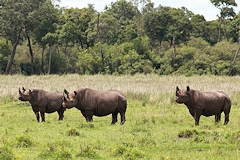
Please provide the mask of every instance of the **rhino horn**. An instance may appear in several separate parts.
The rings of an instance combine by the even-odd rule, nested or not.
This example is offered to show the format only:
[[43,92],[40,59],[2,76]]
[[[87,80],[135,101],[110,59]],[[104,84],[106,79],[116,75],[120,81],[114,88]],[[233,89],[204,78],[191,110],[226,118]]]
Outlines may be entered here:
[[68,95],[70,93],[65,89],[64,88],[64,93]]

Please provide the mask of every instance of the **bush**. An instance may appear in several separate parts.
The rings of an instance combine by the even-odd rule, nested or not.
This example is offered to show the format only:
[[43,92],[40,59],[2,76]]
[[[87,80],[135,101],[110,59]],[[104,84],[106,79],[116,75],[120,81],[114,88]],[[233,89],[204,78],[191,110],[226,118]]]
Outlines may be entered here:
[[15,159],[15,157],[11,148],[7,146],[4,146],[0,148],[0,159],[3,160],[8,160]]
[[33,142],[31,140],[29,135],[19,135],[21,136],[17,136],[16,139],[16,147],[23,148],[27,148],[32,146],[33,144]]

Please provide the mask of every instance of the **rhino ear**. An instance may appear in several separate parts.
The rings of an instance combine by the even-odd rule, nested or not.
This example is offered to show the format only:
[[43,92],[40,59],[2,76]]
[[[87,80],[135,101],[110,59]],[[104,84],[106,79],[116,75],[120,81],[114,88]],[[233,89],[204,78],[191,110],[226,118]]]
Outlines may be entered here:
[[67,94],[69,94],[69,92],[65,89],[64,88],[64,93]]
[[179,89],[177,85],[176,90],[177,91],[181,90]]
[[22,89],[24,92],[26,90],[23,86]]
[[20,87],[19,88],[19,94],[22,94]]
[[74,91],[75,96],[78,94],[76,93],[78,92]]
[[190,87],[188,85],[187,87],[187,91],[190,91]]
[[63,95],[63,101],[66,101],[66,98],[64,94]]

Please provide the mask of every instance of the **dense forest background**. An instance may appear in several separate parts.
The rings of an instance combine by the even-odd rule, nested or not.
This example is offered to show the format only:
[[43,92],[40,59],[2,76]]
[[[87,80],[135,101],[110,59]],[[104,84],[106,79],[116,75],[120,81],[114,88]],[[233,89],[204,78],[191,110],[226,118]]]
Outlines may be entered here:
[[87,8],[60,8],[55,1],[47,0],[0,0],[0,74],[16,74],[20,73],[28,75],[37,74],[63,74],[67,73],[90,74],[112,74],[116,75],[142,73],[146,74],[151,73],[162,75],[177,74],[192,75],[196,74],[200,75],[204,74],[225,75],[240,75],[240,63],[238,55],[240,46],[240,13],[235,13],[234,8],[237,7],[235,0],[210,0],[213,5],[219,9],[219,13],[215,21],[206,21],[203,15],[196,14],[184,7],[180,8],[173,8],[161,5],[157,6],[149,0],[119,0],[108,5],[103,12],[97,12],[93,4],[89,4]]

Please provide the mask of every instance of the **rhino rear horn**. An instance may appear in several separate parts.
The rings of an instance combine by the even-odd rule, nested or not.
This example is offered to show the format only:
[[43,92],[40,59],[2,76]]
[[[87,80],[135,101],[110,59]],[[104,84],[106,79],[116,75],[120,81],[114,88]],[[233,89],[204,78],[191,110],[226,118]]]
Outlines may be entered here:
[[190,91],[190,87],[188,85],[187,87],[187,91]]

